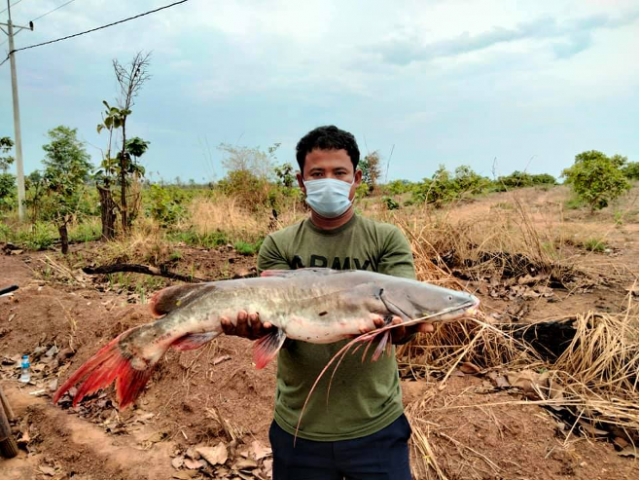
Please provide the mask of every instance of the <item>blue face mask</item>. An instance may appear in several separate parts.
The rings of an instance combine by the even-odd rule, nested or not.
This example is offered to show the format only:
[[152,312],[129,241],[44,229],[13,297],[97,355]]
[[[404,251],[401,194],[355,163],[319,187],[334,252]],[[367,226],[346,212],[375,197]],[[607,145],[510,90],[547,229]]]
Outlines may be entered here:
[[323,217],[328,218],[335,218],[346,212],[351,205],[351,201],[349,198],[350,191],[353,184],[330,178],[325,179],[311,180],[304,182],[306,190],[306,203],[317,213]]

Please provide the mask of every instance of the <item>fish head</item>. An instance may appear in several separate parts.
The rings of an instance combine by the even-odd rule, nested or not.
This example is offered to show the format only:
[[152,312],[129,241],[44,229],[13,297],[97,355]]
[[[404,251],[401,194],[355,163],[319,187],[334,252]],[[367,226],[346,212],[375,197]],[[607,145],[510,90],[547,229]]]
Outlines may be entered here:
[[[440,322],[441,321],[453,320],[465,316],[474,316],[477,312],[477,308],[480,302],[478,298],[465,292],[453,290],[433,285],[414,281],[405,281],[392,282],[385,288],[384,295],[389,308],[394,314],[412,319],[427,317],[431,320]],[[394,308],[398,311],[393,312]]]

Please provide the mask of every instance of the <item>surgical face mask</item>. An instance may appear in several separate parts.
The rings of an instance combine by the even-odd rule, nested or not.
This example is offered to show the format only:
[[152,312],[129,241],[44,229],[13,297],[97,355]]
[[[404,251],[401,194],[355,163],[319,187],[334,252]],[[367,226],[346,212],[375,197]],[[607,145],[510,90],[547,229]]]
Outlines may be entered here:
[[347,211],[351,204],[349,197],[350,192],[353,182],[349,183],[339,180],[328,178],[322,179],[305,181],[304,183],[306,190],[306,203],[317,213],[323,217],[328,218],[335,218]]

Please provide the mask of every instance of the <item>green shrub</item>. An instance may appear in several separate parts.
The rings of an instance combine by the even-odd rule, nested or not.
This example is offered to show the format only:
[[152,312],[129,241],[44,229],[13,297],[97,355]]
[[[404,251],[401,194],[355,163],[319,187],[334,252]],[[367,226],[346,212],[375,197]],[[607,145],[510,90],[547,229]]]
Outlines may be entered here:
[[505,176],[500,176],[494,183],[493,189],[496,191],[506,191],[514,189],[542,185],[551,186],[557,184],[556,178],[549,174],[531,174],[515,170],[512,174]]
[[386,196],[383,196],[382,201],[385,206],[387,210],[395,210],[400,208],[400,204],[392,197],[388,196],[384,195]]
[[100,222],[90,222],[82,222],[78,224],[71,227],[69,231],[69,240],[73,242],[82,242],[95,241],[100,239],[102,234]]
[[624,176],[628,179],[634,181],[639,181],[639,162],[631,162],[624,165],[621,169]]
[[425,179],[420,183],[414,185],[412,199],[413,203],[426,203],[433,204],[437,207],[441,207],[445,203],[470,195],[476,195],[489,190],[491,186],[491,181],[487,178],[480,175],[475,172],[468,166],[463,165],[456,168],[453,175],[441,165],[431,179]]
[[395,180],[388,183],[382,187],[383,192],[388,195],[399,195],[412,192],[414,187],[413,183],[407,180]]
[[577,155],[573,166],[564,170],[562,175],[566,178],[566,183],[570,185],[575,193],[590,206],[592,211],[604,208],[613,200],[631,187],[621,169],[626,159],[618,155],[608,157],[600,151],[588,151]]
[[234,247],[237,252],[243,255],[256,255],[258,252],[263,242],[262,239],[255,243],[250,243],[242,241],[239,241],[234,244]]
[[586,240],[583,244],[584,248],[589,251],[601,253],[605,251],[608,245],[603,241],[599,239],[595,238],[591,238]]
[[577,210],[582,208],[586,206],[586,203],[580,198],[576,196],[574,196],[565,201],[564,204],[565,208],[569,210]]
[[173,225],[186,217],[187,213],[185,205],[186,196],[183,189],[173,186],[163,186],[155,184],[151,186],[149,193],[149,199],[148,214],[165,227]]
[[0,173],[0,212],[7,211],[12,209],[12,207],[17,206],[16,195],[16,178],[14,175],[7,173]]

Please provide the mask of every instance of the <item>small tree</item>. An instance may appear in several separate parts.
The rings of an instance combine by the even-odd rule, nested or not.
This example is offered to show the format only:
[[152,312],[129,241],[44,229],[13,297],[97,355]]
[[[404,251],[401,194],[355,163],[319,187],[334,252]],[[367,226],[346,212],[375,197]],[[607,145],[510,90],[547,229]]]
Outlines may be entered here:
[[139,159],[148,149],[150,142],[144,140],[138,137],[134,137],[126,141],[126,146],[127,162],[126,160],[127,174],[130,178],[129,187],[130,195],[131,199],[128,203],[128,214],[127,219],[129,228],[140,212],[142,201],[141,190],[139,182],[145,175],[145,168],[139,163]]
[[380,171],[380,155],[378,151],[374,151],[365,156],[359,163],[359,168],[363,173],[362,180],[368,187],[370,194],[377,188],[379,179],[381,174]]
[[455,199],[458,195],[457,187],[455,181],[452,177],[451,173],[441,164],[434,174],[431,179],[423,179],[423,182],[416,184],[414,188],[413,197],[413,201],[428,204],[432,204],[437,208],[441,207],[442,205]]
[[296,179],[293,166],[289,162],[282,165],[275,167],[274,171],[280,185],[286,189],[290,189],[294,186]]
[[610,158],[601,152],[593,150],[576,155],[574,165],[563,171],[562,176],[566,178],[566,183],[570,185],[576,194],[590,205],[592,211],[606,207],[610,201],[620,196],[630,186],[620,168],[626,163],[626,158],[617,155]]
[[10,166],[14,161],[14,158],[8,154],[14,146],[14,142],[8,137],[0,137],[0,169],[3,173],[7,173]]
[[77,212],[82,189],[92,167],[89,161],[89,156],[82,143],[76,137],[77,129],[73,129],[63,126],[59,126],[47,132],[52,142],[43,146],[46,153],[43,163],[45,167],[44,176],[46,183],[47,207],[47,215],[56,225],[59,231],[61,240],[61,249],[63,254],[68,253],[68,233],[67,228],[69,223]]
[[0,173],[0,211],[10,209],[14,202],[15,192],[16,194],[15,176],[8,172],[10,166],[14,160],[13,156],[8,155],[15,143],[8,137],[0,137],[0,171],[3,173]]
[[272,176],[274,169],[273,165],[275,158],[275,153],[281,143],[276,143],[263,152],[259,147],[251,148],[242,146],[238,146],[222,143],[217,147],[224,155],[222,163],[228,172],[247,172],[261,180],[269,180]]
[[102,117],[102,123],[97,125],[97,131],[99,134],[104,130],[108,131],[107,149],[103,154],[103,158],[100,167],[95,174],[96,185],[100,198],[102,238],[108,240],[115,238],[115,226],[117,205],[113,199],[113,195],[112,188],[116,180],[116,176],[118,171],[118,159],[112,156],[112,145],[114,132],[122,126],[124,119],[128,113],[117,107],[112,107],[106,101],[102,101],[106,109]]
[[473,171],[471,167],[466,165],[463,165],[456,168],[454,177],[455,189],[458,195],[461,195],[465,193],[472,194],[477,194],[482,192],[489,183],[489,180]]
[[121,90],[121,96],[118,100],[119,106],[122,113],[122,143],[120,151],[117,157],[119,168],[118,176],[120,185],[120,203],[119,207],[123,232],[127,232],[129,227],[127,197],[128,174],[130,173],[130,156],[128,151],[128,144],[126,134],[126,126],[127,118],[131,113],[131,108],[134,104],[134,100],[143,86],[150,78],[148,71],[151,53],[138,52],[127,66],[119,63],[117,59],[113,59],[113,66],[115,74]]

